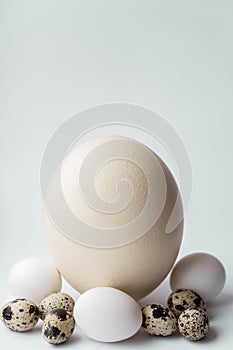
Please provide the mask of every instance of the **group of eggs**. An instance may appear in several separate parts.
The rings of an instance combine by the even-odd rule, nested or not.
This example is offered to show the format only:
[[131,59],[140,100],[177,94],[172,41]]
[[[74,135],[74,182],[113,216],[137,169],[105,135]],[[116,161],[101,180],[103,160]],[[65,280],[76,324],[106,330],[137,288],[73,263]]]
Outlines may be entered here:
[[0,312],[0,317],[4,324],[10,329],[14,331],[25,332],[30,330],[35,327],[39,320],[39,319],[43,320],[42,333],[44,339],[52,344],[59,344],[64,342],[69,339],[72,334],[75,327],[75,321],[73,316],[74,300],[68,294],[57,292],[59,293],[54,293],[42,300],[42,301],[38,307],[32,300],[22,298],[16,299],[3,306]]
[[88,290],[79,296],[76,302],[67,294],[60,292],[62,284],[60,274],[54,265],[44,259],[30,258],[20,261],[12,268],[9,278],[10,289],[17,298],[3,306],[0,312],[0,318],[7,327],[16,331],[27,331],[33,328],[41,317],[43,321],[42,333],[45,340],[53,344],[59,344],[65,342],[72,334],[76,324],[88,337],[98,341],[107,342],[114,342],[124,340],[136,334],[142,326],[149,335],[160,335],[165,336],[173,334],[177,328],[182,335],[190,340],[201,340],[209,330],[209,323],[205,301],[209,301],[219,294],[225,283],[226,276],[224,268],[220,261],[211,255],[203,253],[195,253],[185,257],[177,263],[170,275],[170,284],[173,291],[168,298],[166,307],[155,303],[149,304],[143,307],[129,295],[118,289],[105,286],[96,287]]
[[[196,293],[190,290],[184,289],[179,289],[171,293],[168,299],[168,307],[164,307],[159,304],[149,304],[141,309],[135,300],[128,295],[121,291],[113,288],[105,287],[98,287],[90,290],[82,295],[75,304],[73,298],[65,293],[58,292],[50,295],[43,299],[38,307],[33,301],[26,299],[16,299],[3,306],[0,312],[0,318],[7,327],[12,330],[22,332],[28,331],[35,327],[40,318],[43,322],[42,329],[43,338],[49,343],[54,344],[61,344],[68,340],[74,331],[76,320],[80,328],[91,338],[99,341],[110,342],[126,339],[135,334],[139,329],[142,326],[148,334],[167,336],[172,334],[176,331],[177,327],[182,335],[191,340],[199,340],[205,336],[209,328],[209,324],[208,317],[205,311],[205,303],[201,297]],[[92,317],[93,309],[96,311],[96,307],[101,308],[97,316]],[[108,315],[108,321],[103,319]],[[95,305],[96,301],[100,303]]]

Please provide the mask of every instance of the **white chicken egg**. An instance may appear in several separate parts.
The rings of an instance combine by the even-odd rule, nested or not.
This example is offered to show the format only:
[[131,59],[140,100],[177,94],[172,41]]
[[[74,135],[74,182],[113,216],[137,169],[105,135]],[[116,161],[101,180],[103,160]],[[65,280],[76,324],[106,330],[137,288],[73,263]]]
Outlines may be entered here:
[[15,264],[12,268],[10,272],[8,281],[10,289],[15,297],[21,297],[26,298],[38,303],[47,296],[55,292],[59,292],[61,290],[62,282],[60,274],[55,265],[45,259],[39,258],[35,258],[31,257],[20,261]]
[[182,258],[175,266],[171,273],[170,278],[170,285],[172,290],[180,288],[185,288],[193,290],[199,294],[205,301],[209,301],[215,297],[220,293],[224,286],[226,278],[225,270],[221,262],[215,257],[209,254],[203,253],[193,253]]
[[142,323],[142,315],[140,306],[131,296],[117,289],[109,287],[98,287],[89,290],[82,294],[78,299],[75,305],[74,312],[74,316],[78,326],[88,337],[101,342],[117,342],[131,337],[138,331]]

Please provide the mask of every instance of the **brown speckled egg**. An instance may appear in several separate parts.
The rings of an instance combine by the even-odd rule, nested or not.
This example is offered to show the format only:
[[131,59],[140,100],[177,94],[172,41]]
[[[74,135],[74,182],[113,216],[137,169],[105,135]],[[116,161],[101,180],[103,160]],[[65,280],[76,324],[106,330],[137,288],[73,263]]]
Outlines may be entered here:
[[46,317],[43,324],[42,329],[42,333],[43,337],[48,343],[53,344],[59,344],[63,343],[69,339],[73,332],[75,326],[75,322],[74,318],[71,313],[70,313],[63,309],[55,309],[50,312]]
[[18,299],[9,302],[1,308],[0,313],[0,318],[4,325],[10,329],[16,331],[23,332],[28,331],[34,327],[37,323],[39,319],[39,311],[35,303],[30,300],[26,299]]
[[200,295],[193,291],[188,289],[177,289],[170,294],[167,301],[167,304],[169,308],[176,316],[177,317],[185,310],[189,308],[201,308],[206,311],[206,306],[204,301],[201,297]]
[[60,308],[65,310],[71,313],[73,313],[74,305],[75,302],[71,296],[65,293],[57,292],[59,293],[54,293],[50,295],[43,299],[39,306],[40,317],[43,321],[44,320],[47,314],[52,310]]
[[179,332],[186,338],[190,340],[195,341],[202,339],[207,333],[209,329],[209,322],[207,314],[203,309],[199,308],[189,308],[191,309],[187,309],[181,313],[178,319],[178,324]]
[[175,315],[166,307],[161,306],[163,305],[157,304],[149,304],[143,308],[142,309],[142,313],[143,319],[142,326],[148,334],[153,335],[158,335],[167,336],[172,334],[176,331],[177,327],[177,321]]

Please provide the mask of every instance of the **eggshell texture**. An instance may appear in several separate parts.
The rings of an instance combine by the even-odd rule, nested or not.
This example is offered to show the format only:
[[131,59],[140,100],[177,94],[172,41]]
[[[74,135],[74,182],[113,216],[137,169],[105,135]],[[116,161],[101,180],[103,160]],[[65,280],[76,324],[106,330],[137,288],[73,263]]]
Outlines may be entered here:
[[57,292],[61,290],[62,282],[61,277],[59,272],[53,264],[46,260],[41,258],[35,258],[31,257],[20,261],[14,265],[10,272],[9,277],[9,286],[12,292],[15,297],[24,297],[32,300],[37,303],[40,303],[42,299],[51,294]]
[[188,289],[177,289],[170,294],[168,298],[167,304],[170,310],[178,317],[185,309],[192,308],[196,308],[198,307],[204,309],[202,310],[206,310],[206,306],[204,301],[201,297],[200,295],[193,291]]
[[203,338],[207,333],[209,329],[209,322],[207,314],[203,309],[202,309],[191,308],[186,310],[181,313],[178,319],[178,324],[179,332],[186,338],[193,341],[197,341]]
[[63,343],[69,339],[73,332],[74,331],[75,323],[74,316],[73,318],[72,314],[63,309],[55,309],[50,312],[46,317],[43,324],[42,329],[42,333],[43,337],[48,343],[53,344],[59,344]]
[[75,305],[74,314],[77,324],[88,337],[101,342],[117,342],[131,337],[138,331],[142,323],[142,318],[141,309],[137,302],[131,297],[122,291],[108,287],[98,287],[89,290],[79,297]]
[[[55,220],[45,210],[45,226],[46,236],[52,256],[60,272],[71,285],[80,293],[99,286],[107,286],[119,289],[127,293],[137,300],[142,298],[154,290],[166,277],[173,265],[179,251],[183,230],[183,221],[168,235],[166,228],[177,200],[177,210],[174,217],[182,216],[183,210],[176,183],[170,171],[161,159],[144,145],[134,140],[119,136],[106,136],[86,142],[70,152],[62,165],[62,171],[58,170],[54,174],[47,194],[56,210],[57,217],[62,218],[67,210],[79,218],[83,225],[89,225],[91,230],[96,229],[95,236],[88,232],[83,239],[88,240],[89,245],[70,235],[69,226],[72,220],[68,220],[67,230],[60,229]],[[87,204],[80,189],[79,176],[84,160],[100,147],[104,147],[106,153],[113,141],[121,142],[124,146],[116,159],[111,159],[103,164],[99,164],[94,183],[98,198],[107,205],[117,203],[123,197],[124,201],[126,192],[122,186],[128,181],[133,194],[128,203],[122,210],[111,212],[105,212]],[[143,225],[148,223],[156,208],[156,204],[148,208],[150,213],[145,210],[149,192],[153,198],[160,198],[160,188],[164,179],[166,183],[166,196],[164,206],[160,216],[142,235],[139,234]],[[109,247],[103,246],[94,247],[96,242],[103,234],[107,240],[115,229],[119,229],[115,236],[110,240],[113,246]],[[129,155],[142,162],[147,155],[148,163],[143,168],[124,158]],[[139,219],[138,225],[134,225],[135,239],[127,240],[127,229]],[[150,173],[154,179],[150,184],[150,189],[148,193],[148,181],[144,172]],[[55,184],[60,184],[62,189],[61,198],[57,193]],[[86,178],[91,186],[93,181],[91,174],[87,172]],[[122,230],[126,230],[119,245],[118,240]],[[156,169],[151,169],[151,166],[155,161],[158,165]],[[83,232],[82,228],[75,230],[78,236]],[[145,219],[140,220],[142,213]],[[123,189],[118,193],[118,187]]]
[[32,329],[37,323],[39,319],[39,311],[35,303],[30,300],[24,299],[17,299],[10,302],[3,306],[0,312],[0,317],[1,321],[5,324],[5,326],[12,330],[22,332],[28,331]]
[[142,326],[149,335],[157,335],[168,336],[172,334],[176,331],[177,327],[177,321],[175,315],[166,307],[161,306],[163,305],[157,304],[147,304],[142,310],[143,321]]
[[47,314],[52,310],[60,308],[65,310],[71,313],[73,313],[74,303],[75,303],[72,297],[65,293],[57,292],[59,293],[54,293],[50,295],[43,299],[39,306],[40,317],[43,321],[44,320]]
[[209,254],[203,253],[193,253],[182,258],[175,266],[170,276],[170,285],[172,290],[181,288],[185,288],[190,289],[195,291],[207,302],[214,298],[220,293],[224,286],[226,278],[225,270],[221,262],[215,257]]

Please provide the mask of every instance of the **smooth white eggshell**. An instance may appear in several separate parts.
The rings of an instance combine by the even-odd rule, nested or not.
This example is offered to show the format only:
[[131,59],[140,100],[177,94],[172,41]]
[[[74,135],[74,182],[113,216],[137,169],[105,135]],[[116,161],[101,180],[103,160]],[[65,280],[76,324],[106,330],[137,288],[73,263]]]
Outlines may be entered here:
[[107,342],[114,342],[123,340],[131,337],[138,331],[142,323],[142,318],[141,309],[138,303],[129,295],[117,289],[109,287],[96,287],[85,292],[79,297],[75,305],[74,312],[75,320],[80,328],[88,337],[98,341]]
[[12,268],[10,272],[8,281],[11,291],[15,297],[19,298],[21,297],[26,298],[38,303],[47,296],[55,292],[59,292],[61,290],[62,282],[61,278],[60,273],[57,269],[54,264],[44,259],[40,258],[35,258],[31,257],[20,261],[15,264]]
[[182,258],[175,266],[170,276],[170,285],[172,290],[179,288],[185,288],[193,290],[199,294],[205,301],[209,301],[215,297],[220,293],[224,286],[226,278],[225,270],[221,262],[215,257],[209,254],[205,253],[193,253]]

